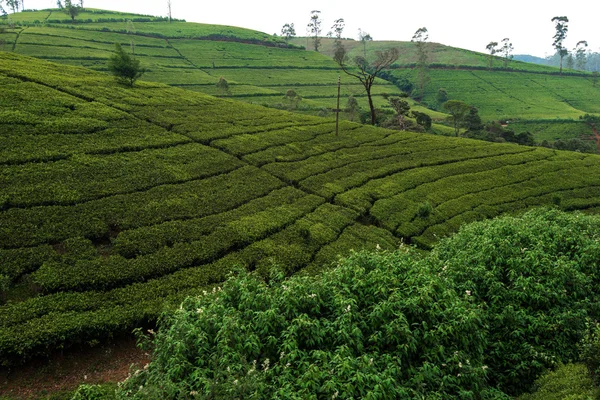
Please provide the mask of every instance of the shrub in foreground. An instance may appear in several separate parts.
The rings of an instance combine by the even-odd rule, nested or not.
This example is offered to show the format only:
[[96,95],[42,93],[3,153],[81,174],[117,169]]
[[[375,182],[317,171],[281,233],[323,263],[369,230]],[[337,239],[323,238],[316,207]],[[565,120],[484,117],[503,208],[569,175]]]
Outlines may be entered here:
[[[509,217],[469,224],[422,259],[410,251],[358,253],[318,277],[297,276],[284,281],[281,275],[264,282],[242,271],[211,293],[185,300],[177,312],[164,315],[154,341],[154,359],[145,370],[135,372],[121,387],[120,396],[135,398],[280,398],[284,399],[329,398],[474,398],[508,398],[505,394],[524,393],[545,370],[578,358],[580,348],[584,359],[595,372],[596,348],[579,344],[589,330],[588,321],[599,318],[598,271],[600,260],[600,222],[599,218],[544,209],[531,211],[518,218]],[[587,340],[595,346],[596,338],[592,335]]]
[[266,283],[243,272],[211,293],[184,301],[178,311],[164,316],[156,339],[153,360],[147,368],[132,375],[122,387],[122,395],[134,398],[261,398],[301,399],[337,398],[391,399],[477,397],[485,388],[486,367],[483,363],[484,330],[480,320],[480,310],[461,294],[457,294],[442,277],[429,271],[427,265],[410,254],[379,252],[374,254],[358,253],[316,278],[299,276],[287,280],[277,277]]
[[481,306],[486,327],[486,363],[490,368],[490,378],[495,385],[512,394],[522,392],[546,369],[578,358],[578,344],[587,332],[586,322],[588,318],[597,320],[600,316],[600,293],[599,280],[600,254],[600,221],[597,217],[565,213],[555,209],[538,209],[526,213],[519,218],[507,217],[474,223],[464,227],[455,235],[436,246],[430,257],[444,276],[453,280],[457,292],[470,293],[475,303]]

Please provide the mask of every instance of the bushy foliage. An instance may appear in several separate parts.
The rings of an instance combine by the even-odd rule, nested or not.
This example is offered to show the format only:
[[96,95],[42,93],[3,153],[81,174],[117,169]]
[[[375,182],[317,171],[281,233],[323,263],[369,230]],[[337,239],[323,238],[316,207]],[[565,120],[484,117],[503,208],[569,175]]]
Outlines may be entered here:
[[586,318],[598,318],[600,314],[598,271],[600,264],[600,219],[579,214],[569,214],[552,209],[541,209],[528,212],[519,218],[508,217],[471,224],[463,228],[454,237],[443,241],[434,250],[431,256],[446,276],[453,280],[457,291],[470,294],[475,302],[481,305],[487,333],[486,362],[491,370],[491,381],[510,393],[516,393],[525,388],[545,369],[577,358],[577,344],[586,332]]
[[596,384],[600,384],[600,324],[596,323],[590,325],[587,333],[581,342],[579,348],[581,360],[587,368],[590,375]]
[[547,372],[537,379],[534,385],[535,389],[533,393],[520,396],[518,400],[590,400],[600,398],[600,389],[594,385],[588,374],[585,366],[581,364],[569,364],[560,366],[554,371]]
[[115,43],[115,54],[112,55],[109,61],[108,67],[111,72],[119,82],[127,85],[133,87],[135,81],[141,77],[145,73],[145,69],[140,66],[140,61],[125,52],[119,43]]
[[434,398],[473,397],[484,390],[486,367],[483,363],[484,332],[478,307],[463,294],[457,294],[443,277],[429,271],[427,266],[411,254],[379,252],[374,254],[357,253],[320,277],[295,277],[285,281],[278,276],[265,283],[245,273],[228,280],[223,287],[199,297],[186,299],[177,312],[163,317],[160,330],[156,337],[154,359],[148,368],[132,375],[122,388],[122,394],[135,398],[184,398],[195,394],[200,398],[275,398],[290,399],[327,398]]

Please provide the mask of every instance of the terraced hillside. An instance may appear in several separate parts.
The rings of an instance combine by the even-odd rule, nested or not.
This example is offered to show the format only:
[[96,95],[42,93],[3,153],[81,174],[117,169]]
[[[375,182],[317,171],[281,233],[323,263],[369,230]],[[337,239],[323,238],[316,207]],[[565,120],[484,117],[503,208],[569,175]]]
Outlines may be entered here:
[[[114,49],[114,43],[118,42],[132,50],[148,70],[144,79],[214,95],[240,99],[247,102],[282,108],[293,107],[283,98],[290,88],[303,98],[301,102],[293,105],[294,109],[316,113],[324,108],[336,108],[337,80],[341,70],[330,57],[296,48],[290,48],[278,38],[263,33],[241,28],[182,22],[169,23],[162,18],[125,14],[101,10],[89,10],[78,17],[74,25],[62,11],[54,10],[16,13],[9,17],[17,26],[1,35],[5,42],[4,49],[25,55],[105,71],[107,62]],[[343,96],[354,95],[365,109],[367,104],[363,87],[358,82],[343,77]],[[388,104],[380,95],[384,93],[397,94],[399,89],[388,82],[379,80],[373,91],[378,106]],[[220,90],[215,85],[222,76],[229,83],[229,91]]]
[[117,85],[109,76],[82,68],[64,66],[0,51],[0,274],[4,304],[0,309],[0,362],[10,363],[72,343],[100,340],[156,318],[166,304],[176,305],[182,298],[218,284],[236,265],[267,274],[274,263],[290,274],[302,270],[316,271],[352,249],[396,248],[402,240],[426,247],[466,222],[546,204],[559,204],[563,209],[597,212],[600,206],[600,157],[545,149],[386,130],[344,122],[338,137],[330,120],[262,108],[144,81],[131,90]]

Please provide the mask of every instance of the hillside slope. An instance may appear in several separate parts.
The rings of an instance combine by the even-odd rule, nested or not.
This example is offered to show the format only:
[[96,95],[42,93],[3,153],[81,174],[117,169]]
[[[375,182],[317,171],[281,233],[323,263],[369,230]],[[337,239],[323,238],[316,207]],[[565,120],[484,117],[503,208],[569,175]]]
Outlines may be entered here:
[[[279,108],[288,108],[315,113],[336,106],[337,80],[341,72],[335,62],[325,55],[288,47],[280,38],[244,28],[182,22],[169,23],[162,18],[126,14],[102,10],[88,10],[78,17],[75,24],[60,10],[50,9],[45,11],[23,12],[9,15],[15,27],[0,35],[0,40],[4,40],[4,49],[39,58],[106,71],[108,59],[114,50],[114,43],[118,42],[135,54],[147,70],[144,79],[214,95],[240,99],[244,101]],[[363,108],[367,107],[364,89],[359,82],[344,77],[342,96],[355,96]],[[388,103],[380,95],[384,93],[397,94],[400,90],[389,82],[378,80],[374,92],[378,107]],[[297,106],[285,101],[284,96],[290,88],[303,98]],[[218,90],[216,84],[222,76],[229,84],[229,91]]]
[[544,149],[386,130],[345,122],[336,137],[331,121],[221,99],[145,81],[131,90],[120,86],[105,74],[0,52],[0,275],[5,303],[0,309],[0,362],[13,362],[69,344],[102,339],[155,319],[166,304],[177,305],[181,299],[217,284],[237,265],[266,274],[274,263],[290,274],[307,268],[315,271],[353,249],[395,248],[402,241],[428,246],[466,222],[546,204],[597,212],[600,205],[600,157]]

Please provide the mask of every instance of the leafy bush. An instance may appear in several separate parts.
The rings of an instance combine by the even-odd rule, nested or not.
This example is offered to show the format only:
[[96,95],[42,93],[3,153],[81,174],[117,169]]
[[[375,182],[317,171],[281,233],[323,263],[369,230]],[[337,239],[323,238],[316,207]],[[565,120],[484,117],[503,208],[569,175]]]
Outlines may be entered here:
[[187,299],[175,313],[164,315],[155,342],[154,360],[147,369],[134,373],[122,387],[122,395],[134,398],[180,398],[195,394],[202,398],[356,398],[412,398],[428,396],[439,398],[472,397],[484,391],[486,368],[483,364],[484,332],[478,307],[465,296],[454,291],[445,279],[428,270],[427,266],[411,254],[379,252],[374,254],[357,253],[320,277],[295,277],[283,282],[282,275],[272,276],[267,284],[243,272],[227,281],[224,286],[202,296]]
[[586,332],[586,317],[596,318],[600,317],[598,277],[600,262],[600,220],[595,217],[566,213],[553,209],[532,210],[519,218],[508,217],[471,224],[462,228],[454,237],[443,241],[432,251],[432,258],[448,278],[454,281],[457,292],[469,293],[477,304],[481,305],[487,333],[486,363],[491,369],[491,381],[510,393],[517,393],[527,387],[545,369],[578,357],[577,344]]
[[590,326],[587,333],[580,344],[580,352],[581,360],[587,368],[589,373],[596,384],[600,384],[600,324],[597,323]]

